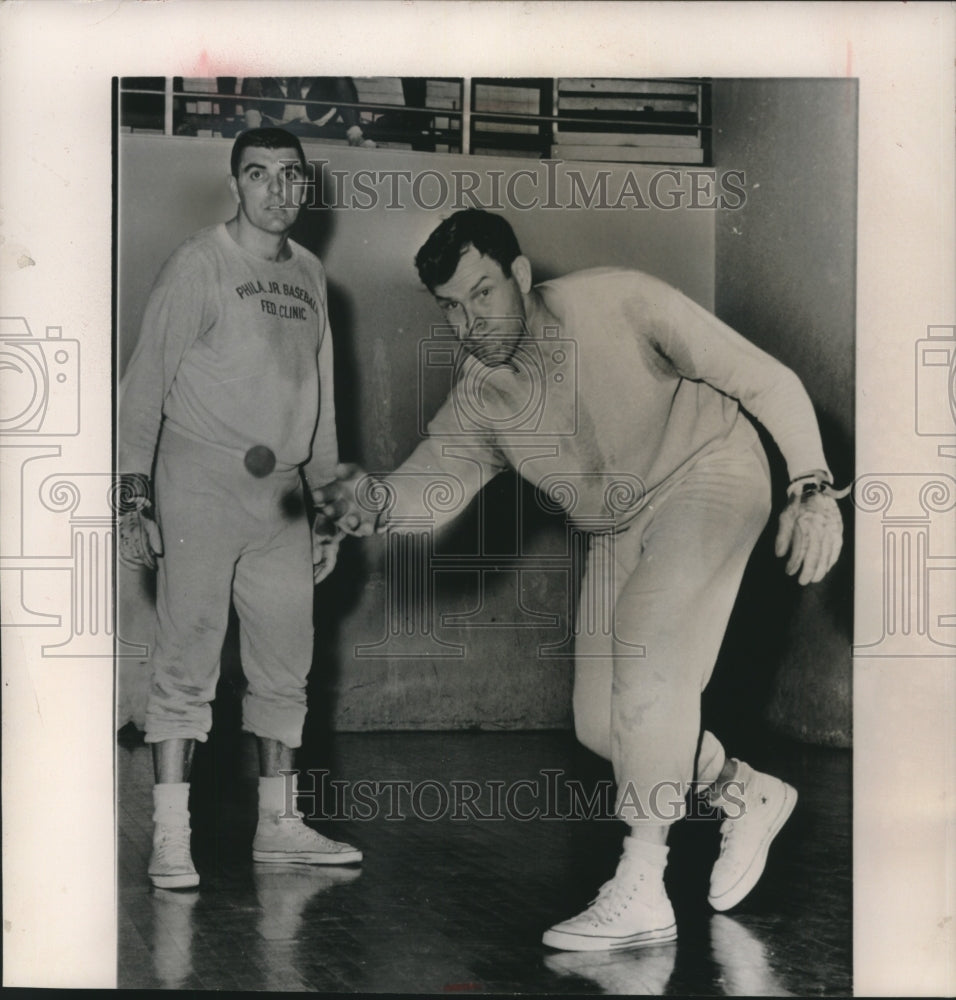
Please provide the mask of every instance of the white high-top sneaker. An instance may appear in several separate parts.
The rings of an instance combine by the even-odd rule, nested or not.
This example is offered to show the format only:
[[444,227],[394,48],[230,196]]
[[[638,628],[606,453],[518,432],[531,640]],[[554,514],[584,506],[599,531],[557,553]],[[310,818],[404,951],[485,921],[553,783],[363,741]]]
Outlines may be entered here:
[[[289,863],[337,865],[361,862],[363,858],[362,852],[351,845],[326,838],[305,824],[302,815],[293,809],[289,810],[285,798],[285,778],[281,777],[259,778],[259,819],[252,847],[253,860],[262,863]],[[293,785],[293,802],[295,790]]]
[[[737,761],[737,771],[732,781],[741,783],[743,789],[723,805],[727,816],[721,825],[722,842],[719,856],[715,862],[711,874],[708,901],[715,910],[725,911],[738,904],[754,887],[764,871],[770,845],[794,809],[798,794],[792,786],[770,775],[756,771],[745,763]],[[714,804],[721,804],[719,797]]]
[[160,783],[153,786],[154,810],[153,817],[154,826],[152,851],[148,866],[148,875],[154,887],[162,889],[177,889],[194,887],[199,884],[199,876],[193,864],[190,851],[190,825],[188,807],[189,783]]
[[543,944],[554,948],[569,951],[598,951],[654,944],[676,940],[677,930],[673,910],[664,886],[663,877],[668,848],[640,842],[630,835],[625,840],[623,855],[614,876],[601,887],[595,900],[581,913],[550,928],[543,936]]

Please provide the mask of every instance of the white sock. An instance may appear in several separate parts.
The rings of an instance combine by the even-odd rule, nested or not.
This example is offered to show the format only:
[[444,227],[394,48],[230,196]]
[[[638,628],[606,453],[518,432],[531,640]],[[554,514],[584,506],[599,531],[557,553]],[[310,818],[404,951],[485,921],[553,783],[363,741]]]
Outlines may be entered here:
[[295,797],[297,790],[297,775],[282,775],[271,777],[259,777],[258,794],[259,812],[268,814],[282,818],[290,818],[298,814],[295,810]]
[[639,858],[661,868],[665,867],[669,851],[669,847],[665,844],[658,844],[652,841],[639,838],[633,831],[625,838],[624,847],[625,857]]
[[155,825],[176,826],[189,825],[188,799],[190,786],[188,782],[179,782],[175,783],[158,783],[153,786],[153,821]]

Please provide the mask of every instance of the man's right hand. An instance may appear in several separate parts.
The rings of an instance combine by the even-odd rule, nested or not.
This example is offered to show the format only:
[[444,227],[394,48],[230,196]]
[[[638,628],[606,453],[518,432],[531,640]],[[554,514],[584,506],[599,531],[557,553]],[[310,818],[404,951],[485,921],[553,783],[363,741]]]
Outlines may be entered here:
[[381,509],[372,509],[368,490],[361,491],[364,502],[359,501],[359,486],[369,478],[367,473],[357,465],[342,463],[336,467],[336,479],[322,487],[313,490],[313,496],[317,510],[335,522],[338,528],[351,536],[366,537],[376,533]]
[[142,509],[129,511],[120,515],[117,520],[118,542],[118,551],[120,559],[125,565],[132,567],[145,566],[151,570],[157,567],[156,557],[162,554],[163,548],[160,530],[154,519],[146,513],[148,504]]
[[145,566],[150,569],[156,569],[156,557],[164,552],[160,530],[152,515],[151,486],[148,476],[136,473],[120,473],[111,499],[117,514],[116,524],[117,550],[121,562],[130,567]]
[[[788,502],[781,514],[775,544],[775,552],[778,557],[788,556],[785,572],[791,576],[798,574],[799,585],[819,582],[835,564],[843,545],[843,520],[835,499],[812,475],[797,480],[788,491]],[[803,489],[804,482],[810,485]]]

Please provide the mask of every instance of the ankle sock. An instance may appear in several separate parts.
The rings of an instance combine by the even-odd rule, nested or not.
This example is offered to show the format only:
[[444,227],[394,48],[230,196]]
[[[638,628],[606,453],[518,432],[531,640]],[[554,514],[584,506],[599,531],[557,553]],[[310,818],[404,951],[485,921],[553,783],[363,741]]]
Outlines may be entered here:
[[258,798],[259,812],[278,816],[282,818],[289,818],[298,814],[295,810],[295,798],[297,790],[297,775],[281,775],[272,777],[260,777],[258,787]]
[[651,841],[642,839],[631,833],[625,838],[624,847],[624,853],[627,858],[639,858],[662,868],[665,867],[669,851],[669,847],[665,844],[657,844]]
[[175,783],[158,783],[153,786],[153,822],[157,825],[176,826],[189,825],[189,818],[188,799],[190,786],[188,782]]

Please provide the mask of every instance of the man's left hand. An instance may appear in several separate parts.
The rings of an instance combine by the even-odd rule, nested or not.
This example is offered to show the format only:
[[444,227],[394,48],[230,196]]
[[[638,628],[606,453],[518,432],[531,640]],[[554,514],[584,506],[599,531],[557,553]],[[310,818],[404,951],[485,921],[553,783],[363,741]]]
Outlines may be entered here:
[[792,576],[799,572],[798,582],[802,585],[819,582],[834,565],[842,549],[843,531],[842,517],[835,499],[821,491],[792,494],[781,515],[774,551],[779,558],[789,554],[785,572]]

